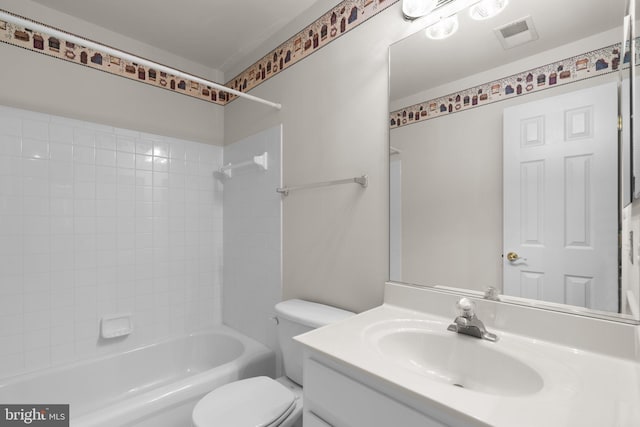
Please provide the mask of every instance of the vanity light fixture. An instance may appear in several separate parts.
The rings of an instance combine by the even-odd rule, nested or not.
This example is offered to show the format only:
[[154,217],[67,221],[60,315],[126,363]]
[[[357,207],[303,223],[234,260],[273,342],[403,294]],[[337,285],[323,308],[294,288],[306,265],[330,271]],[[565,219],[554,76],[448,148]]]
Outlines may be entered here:
[[426,28],[425,32],[427,37],[434,40],[441,40],[446,38],[454,34],[458,30],[459,24],[458,20],[457,15],[453,15],[448,17],[440,19],[438,22]]
[[475,20],[483,20],[491,18],[499,14],[503,10],[505,9],[508,4],[508,0],[481,0],[481,1],[471,6],[469,10],[470,17]]

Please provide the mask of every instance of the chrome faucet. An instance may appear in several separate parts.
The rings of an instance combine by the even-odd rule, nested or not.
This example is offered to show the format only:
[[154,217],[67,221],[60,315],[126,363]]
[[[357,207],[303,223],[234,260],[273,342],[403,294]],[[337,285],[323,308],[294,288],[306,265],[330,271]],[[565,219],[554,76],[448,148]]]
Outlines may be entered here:
[[487,331],[482,321],[478,319],[475,313],[475,303],[467,298],[461,298],[457,303],[457,307],[460,313],[461,314],[454,319],[454,323],[448,326],[447,330],[495,342],[498,340],[498,337],[494,334]]

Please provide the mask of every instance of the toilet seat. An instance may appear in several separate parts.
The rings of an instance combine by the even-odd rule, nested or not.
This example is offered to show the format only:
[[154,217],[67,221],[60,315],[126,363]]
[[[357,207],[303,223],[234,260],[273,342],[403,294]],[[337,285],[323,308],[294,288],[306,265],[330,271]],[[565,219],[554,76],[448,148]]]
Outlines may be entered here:
[[262,376],[229,383],[214,390],[199,401],[193,410],[192,419],[194,426],[201,427],[223,426],[228,427],[274,427],[280,424],[293,410],[296,404],[296,396],[288,389],[278,382],[270,378]]

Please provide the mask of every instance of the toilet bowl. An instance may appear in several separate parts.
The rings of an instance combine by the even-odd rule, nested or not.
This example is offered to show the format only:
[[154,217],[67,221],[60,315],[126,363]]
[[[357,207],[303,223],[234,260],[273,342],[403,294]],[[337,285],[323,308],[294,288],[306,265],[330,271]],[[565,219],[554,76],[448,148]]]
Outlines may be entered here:
[[292,337],[354,315],[354,313],[325,305],[295,299],[282,302],[276,305],[278,340],[283,356],[283,363],[286,376],[275,379],[262,376],[242,380],[223,385],[204,396],[196,405],[192,414],[193,427],[301,427],[303,402],[302,391],[302,348]]
[[275,380],[267,377],[255,377],[227,384],[212,391],[199,401],[192,413],[192,420],[195,427],[223,426],[228,427],[290,427],[301,425],[302,406],[302,388],[284,377]]

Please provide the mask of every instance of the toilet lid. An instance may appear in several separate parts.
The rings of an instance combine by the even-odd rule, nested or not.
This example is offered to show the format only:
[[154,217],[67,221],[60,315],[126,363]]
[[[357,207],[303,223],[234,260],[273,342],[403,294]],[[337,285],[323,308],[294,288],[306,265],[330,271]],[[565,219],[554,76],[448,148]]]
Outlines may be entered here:
[[295,395],[283,385],[268,377],[256,377],[230,383],[220,387],[209,393],[197,403],[192,413],[193,422],[196,427],[223,426],[228,427],[266,427],[290,412],[295,404]]

